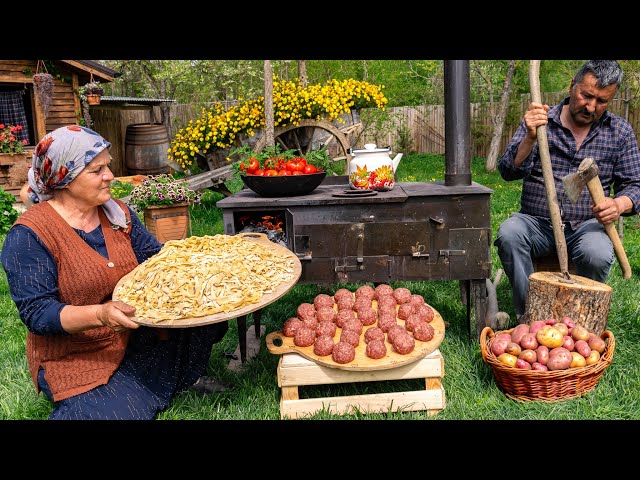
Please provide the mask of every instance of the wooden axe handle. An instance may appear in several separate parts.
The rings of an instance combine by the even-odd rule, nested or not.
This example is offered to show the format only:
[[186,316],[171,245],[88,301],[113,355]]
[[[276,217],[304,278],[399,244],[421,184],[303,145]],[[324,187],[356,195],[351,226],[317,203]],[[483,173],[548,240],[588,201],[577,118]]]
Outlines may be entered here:
[[[604,225],[605,230],[613,244],[615,253],[621,267],[624,279],[629,279],[632,275],[631,268],[623,246],[617,231],[615,227],[614,223],[608,223]],[[586,183],[595,205],[599,204],[605,200],[603,189],[599,177],[597,175]]]

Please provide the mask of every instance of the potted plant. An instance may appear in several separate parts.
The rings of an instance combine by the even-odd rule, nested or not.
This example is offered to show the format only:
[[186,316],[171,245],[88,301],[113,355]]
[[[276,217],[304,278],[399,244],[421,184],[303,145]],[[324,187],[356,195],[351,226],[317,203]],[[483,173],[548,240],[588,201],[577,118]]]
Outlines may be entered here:
[[201,193],[190,189],[186,181],[177,179],[167,173],[159,175],[151,175],[144,179],[141,184],[134,188],[127,203],[137,212],[142,212],[146,228],[157,238],[159,242],[164,243],[169,240],[186,238],[190,225],[189,205],[199,203],[201,199]]
[[0,123],[0,171],[4,174],[9,174],[5,179],[6,184],[10,187],[17,187],[26,181],[27,177],[27,170],[30,163],[29,155],[25,151],[25,147],[28,143],[28,140],[20,140],[19,133],[23,129],[22,125],[13,125]]
[[101,85],[99,81],[91,81],[82,87],[81,88],[81,96],[85,97],[88,104],[91,105],[100,105],[100,97],[104,94],[104,90]]

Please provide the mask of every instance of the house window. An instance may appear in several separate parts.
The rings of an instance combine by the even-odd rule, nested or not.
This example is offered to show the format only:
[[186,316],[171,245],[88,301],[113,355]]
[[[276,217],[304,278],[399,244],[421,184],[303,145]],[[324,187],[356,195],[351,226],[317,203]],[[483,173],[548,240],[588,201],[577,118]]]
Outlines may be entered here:
[[32,100],[33,96],[33,88],[32,84],[20,84],[0,83],[0,124],[22,125],[23,129],[18,133],[20,140],[27,140],[27,146],[35,146],[35,138],[34,109]]

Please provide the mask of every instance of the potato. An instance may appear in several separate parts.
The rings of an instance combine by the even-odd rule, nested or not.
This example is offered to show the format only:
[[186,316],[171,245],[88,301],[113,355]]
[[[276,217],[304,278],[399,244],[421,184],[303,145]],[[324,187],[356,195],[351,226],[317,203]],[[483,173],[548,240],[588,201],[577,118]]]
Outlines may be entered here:
[[588,341],[589,337],[589,331],[584,327],[578,324],[577,324],[572,328],[571,333],[571,337],[572,335],[573,339],[577,341],[580,340]]
[[575,351],[580,354],[583,358],[587,358],[590,354],[591,353],[591,349],[586,341],[582,340],[579,340],[575,342]]
[[571,352],[572,351],[574,351],[575,343],[572,337],[568,335],[566,335],[562,338],[564,339],[563,344],[562,346]]
[[511,333],[511,341],[519,345],[521,340],[522,336],[529,332],[530,326],[527,324],[519,324],[519,325],[515,327]]
[[523,350],[529,349],[530,350],[535,350],[539,345],[534,333],[529,332],[522,336],[520,343],[521,346]]
[[519,344],[518,344],[514,342],[510,342],[507,346],[506,351],[506,353],[513,355],[517,357],[521,352],[522,350]]
[[562,334],[564,336],[568,335],[569,329],[567,325],[563,323],[557,323],[552,327],[558,329]]
[[575,322],[569,317],[568,316],[564,316],[561,321],[563,324],[567,325],[570,331],[575,325]]
[[544,321],[539,320],[532,322],[530,325],[529,333],[533,333],[534,335],[539,330],[546,325]]
[[498,355],[498,360],[510,366],[515,367],[516,365],[517,360],[518,360],[516,356],[506,353],[504,353],[499,356]]
[[548,325],[553,326],[556,322],[557,321],[553,318],[549,318],[544,320],[545,324]]
[[595,335],[594,335],[587,341],[588,345],[591,349],[597,351],[601,356],[604,352],[606,347],[606,345],[605,341],[601,338]]
[[517,359],[516,364],[516,368],[524,369],[528,369],[529,370],[532,368],[530,363],[523,359]]
[[549,348],[543,345],[540,345],[536,350],[537,358],[537,362],[545,366],[549,358]]
[[543,371],[548,371],[548,370],[547,366],[542,364],[538,362],[536,362],[532,364],[532,370]]
[[508,334],[499,334],[493,341],[491,345],[491,350],[494,355],[498,357],[505,352],[508,344],[511,343],[511,336]]
[[572,358],[571,364],[570,364],[569,368],[579,367],[583,367],[586,366],[586,359],[582,355],[577,352],[571,352]]
[[548,369],[553,371],[558,370],[563,370],[569,368],[573,359],[571,353],[563,347],[556,347],[550,351],[549,359],[546,365]]
[[600,354],[597,350],[593,349],[590,354],[586,359],[586,363],[587,365],[591,365],[598,362],[601,358]]
[[536,338],[539,344],[546,346],[550,349],[562,346],[564,341],[563,337],[560,331],[556,329],[549,325],[547,325],[540,329],[536,334]]
[[532,364],[537,361],[537,355],[535,351],[531,349],[525,349],[519,354],[518,358],[526,361],[530,364]]

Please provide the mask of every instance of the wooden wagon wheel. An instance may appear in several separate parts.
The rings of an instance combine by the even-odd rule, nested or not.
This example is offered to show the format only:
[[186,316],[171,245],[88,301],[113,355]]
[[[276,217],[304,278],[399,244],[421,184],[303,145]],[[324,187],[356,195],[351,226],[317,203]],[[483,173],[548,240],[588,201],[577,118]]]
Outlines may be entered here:
[[[274,128],[274,138],[276,143],[286,150],[296,150],[301,156],[313,149],[313,142],[315,134],[318,129],[328,132],[331,136],[323,143],[326,145],[335,139],[340,147],[343,155],[332,157],[334,161],[344,160],[348,163],[351,159],[349,151],[350,146],[346,135],[338,128],[332,124],[326,121],[307,119],[301,120],[297,125],[290,125]],[[257,142],[254,148],[257,152],[264,149],[266,145],[266,137],[262,136]]]

